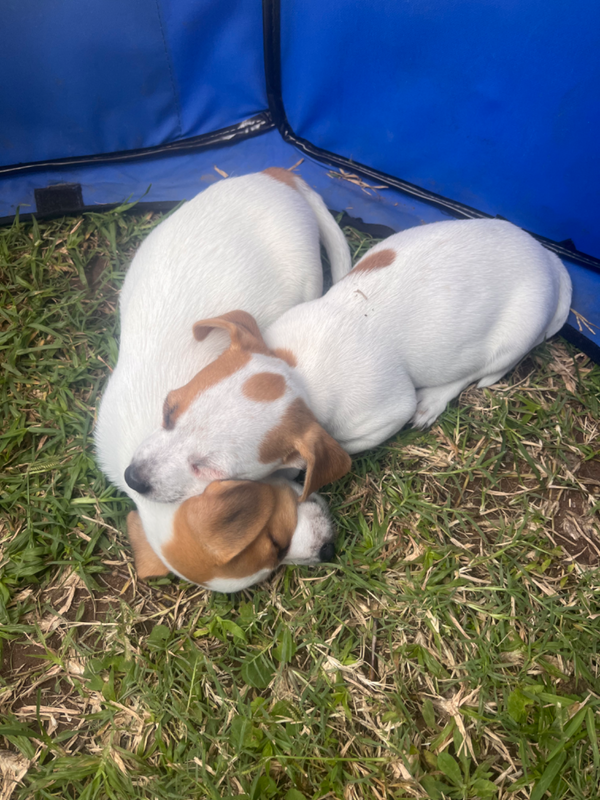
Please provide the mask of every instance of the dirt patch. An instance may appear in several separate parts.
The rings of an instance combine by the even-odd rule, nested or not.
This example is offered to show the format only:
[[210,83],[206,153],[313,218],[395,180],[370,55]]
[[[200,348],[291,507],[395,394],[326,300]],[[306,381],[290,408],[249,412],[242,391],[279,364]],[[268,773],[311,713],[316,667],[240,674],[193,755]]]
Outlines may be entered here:
[[557,684],[557,690],[560,695],[583,695],[593,690],[592,686],[584,679],[577,677],[573,677],[566,680],[560,680]]
[[[96,579],[105,591],[92,593],[82,586],[75,587],[68,579],[62,587],[52,587],[43,594],[43,605],[47,608],[40,626],[47,635],[46,642],[47,649],[52,652],[59,652],[65,632],[64,622],[73,623],[88,623],[80,629],[82,635],[86,634],[94,623],[104,623],[119,611],[121,601],[132,603],[134,591],[129,574],[124,570],[99,575]],[[48,669],[48,652],[43,645],[34,643],[25,637],[3,642],[0,664],[0,677],[9,683]]]
[[589,486],[591,491],[596,494],[600,494],[600,460],[596,459],[593,459],[582,463],[578,471],[578,477],[581,482]]
[[511,374],[513,384],[520,383],[536,373],[540,369],[532,356],[526,356],[514,369]]
[[107,257],[97,253],[89,262],[85,269],[85,274],[90,291],[94,292],[98,288],[102,276],[105,271],[110,265],[110,263]]
[[593,459],[571,465],[581,489],[566,489],[551,492],[551,497],[558,506],[554,516],[554,537],[570,558],[585,566],[597,566],[600,562],[600,528],[597,514],[592,510],[600,498],[600,459]]
[[563,490],[558,501],[558,510],[554,519],[554,534],[557,544],[560,544],[570,557],[580,564],[587,566],[596,566],[600,559],[600,537],[597,522],[591,514],[591,506],[582,493],[575,490]]
[[[130,576],[126,570],[115,570],[111,572],[102,573],[97,576],[97,582],[111,591],[111,596],[113,600],[122,599],[129,603],[133,599],[134,593],[133,587]],[[108,599],[106,595],[103,599]]]
[[43,667],[44,657],[47,655],[44,647],[25,640],[9,640],[3,642],[0,666],[0,678],[8,681],[18,674],[34,671]]

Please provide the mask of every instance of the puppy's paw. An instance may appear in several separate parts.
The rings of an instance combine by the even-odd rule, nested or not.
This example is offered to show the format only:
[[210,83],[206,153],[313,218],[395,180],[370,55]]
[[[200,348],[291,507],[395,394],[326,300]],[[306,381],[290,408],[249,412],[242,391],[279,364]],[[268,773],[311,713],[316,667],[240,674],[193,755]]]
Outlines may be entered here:
[[435,387],[417,390],[417,409],[411,420],[412,426],[419,429],[424,429],[432,425],[438,417],[446,408],[448,401],[447,392],[443,391],[446,387]]

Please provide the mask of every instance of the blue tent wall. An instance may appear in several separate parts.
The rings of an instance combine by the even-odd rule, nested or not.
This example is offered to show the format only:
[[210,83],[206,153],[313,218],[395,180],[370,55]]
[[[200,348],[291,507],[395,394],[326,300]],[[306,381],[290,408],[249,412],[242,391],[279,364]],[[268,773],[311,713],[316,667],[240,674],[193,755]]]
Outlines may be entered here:
[[558,241],[572,237],[579,250],[600,257],[600,226],[598,222],[600,187],[600,4],[595,0],[582,0],[570,6],[551,0],[386,0],[324,3],[320,0],[285,0],[281,5],[282,94],[288,120],[296,135],[319,147],[347,157],[493,215],[500,214],[524,228]]
[[238,123],[266,107],[262,49],[262,18],[260,4],[236,0],[177,0],[162,3],[146,0],[62,0],[46,4],[35,0],[9,0],[0,6],[0,106],[1,110],[0,166],[150,147],[209,132]]
[[[84,204],[92,207],[146,194],[146,201],[187,199],[219,177],[213,166],[235,175],[276,164],[290,166],[305,156],[300,172],[322,193],[330,207],[397,230],[449,216],[501,215],[535,233],[558,242],[569,238],[588,258],[561,248],[575,282],[574,306],[593,323],[600,320],[600,231],[598,226],[600,166],[596,141],[600,118],[600,4],[585,0],[568,9],[556,0],[379,0],[378,4],[364,0],[262,0],[88,0],[84,5],[74,0],[9,0],[0,7],[0,217],[36,210],[34,189],[67,182],[81,185]],[[328,162],[364,176],[371,185],[388,181],[389,190],[361,189],[324,165]],[[584,327],[582,331],[592,343],[598,337]]]

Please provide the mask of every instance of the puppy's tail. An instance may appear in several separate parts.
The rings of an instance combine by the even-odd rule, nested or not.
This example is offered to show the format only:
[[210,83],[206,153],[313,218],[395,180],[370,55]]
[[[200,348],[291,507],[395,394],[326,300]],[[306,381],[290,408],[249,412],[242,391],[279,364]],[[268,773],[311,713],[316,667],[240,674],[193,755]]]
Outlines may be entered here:
[[326,206],[320,195],[314,191],[296,174],[295,179],[296,187],[310,206],[317,220],[321,240],[327,252],[331,267],[333,283],[338,283],[352,268],[350,251],[345,236]]
[[559,293],[557,307],[555,314],[545,334],[545,338],[549,338],[560,330],[565,323],[569,315],[572,297],[572,285],[569,273],[562,262],[556,254],[549,252],[547,256],[554,262],[555,268],[558,274],[559,284]]

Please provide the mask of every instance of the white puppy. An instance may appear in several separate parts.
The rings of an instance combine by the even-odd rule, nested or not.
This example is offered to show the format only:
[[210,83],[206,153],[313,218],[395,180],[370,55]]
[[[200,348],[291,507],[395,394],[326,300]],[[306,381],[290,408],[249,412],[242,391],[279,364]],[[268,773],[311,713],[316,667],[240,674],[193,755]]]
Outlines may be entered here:
[[[200,344],[192,338],[192,325],[199,318],[221,314],[237,306],[243,319],[255,315],[260,324],[268,325],[295,304],[318,297],[323,292],[319,237],[329,254],[334,281],[342,278],[352,266],[345,237],[319,196],[300,179],[285,170],[276,168],[215,184],[162,222],[143,242],[131,264],[120,297],[121,331],[119,358],[100,405],[95,437],[100,465],[111,481],[135,500],[140,517],[129,515],[128,528],[140,577],[171,571],[218,590],[232,591],[253,583],[283,561],[305,563],[326,560],[333,554],[333,533],[324,502],[313,495],[308,503],[298,504],[298,492],[290,483],[256,484],[215,484],[203,497],[194,497],[181,507],[150,503],[148,477],[142,470],[127,469],[136,447],[164,421],[163,402],[169,389],[186,382],[215,359],[230,343],[224,332],[213,332]],[[195,477],[199,461],[190,450],[185,473],[174,477],[178,496],[200,494],[219,472],[206,467],[200,480]]]
[[[460,391],[474,381],[481,387],[495,383],[533,347],[558,331],[568,317],[571,295],[571,281],[560,259],[519,228],[500,220],[468,220],[436,223],[395,234],[374,247],[343,280],[321,298],[290,309],[265,331],[264,341],[257,336],[240,346],[235,326],[222,319],[200,321],[194,328],[198,339],[214,326],[231,330],[232,346],[211,366],[213,379],[204,371],[170,397],[175,401],[185,393],[185,404],[172,428],[157,431],[139,449],[133,463],[141,461],[151,478],[154,497],[171,497],[191,455],[225,478],[261,479],[282,466],[308,466],[304,498],[341,472],[344,458],[330,445],[330,434],[351,454],[380,444],[411,420],[418,427],[429,426]],[[271,386],[270,403],[258,402],[251,389],[259,378],[264,386]]]

